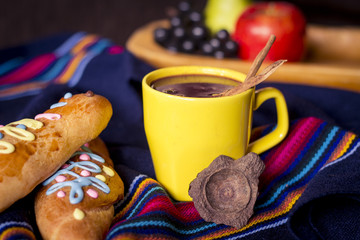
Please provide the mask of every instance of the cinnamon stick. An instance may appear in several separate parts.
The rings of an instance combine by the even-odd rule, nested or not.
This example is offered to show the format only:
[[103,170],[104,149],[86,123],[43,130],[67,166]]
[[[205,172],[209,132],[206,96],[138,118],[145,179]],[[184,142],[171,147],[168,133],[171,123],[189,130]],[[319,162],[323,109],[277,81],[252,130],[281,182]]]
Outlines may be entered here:
[[253,62],[247,75],[244,81],[245,82],[251,78],[251,77],[255,76],[262,64],[267,55],[276,39],[275,35],[271,35],[265,46],[258,54]]
[[262,72],[261,74],[254,76],[250,77],[248,80],[243,82],[227,91],[223,93],[222,92],[222,96],[229,96],[238,94],[257,85],[265,80],[273,73],[284,63],[288,60],[278,60],[265,68]]
[[276,38],[275,35],[271,35],[265,46],[259,53],[256,57],[252,64],[248,73],[243,83],[238,84],[238,85],[231,89],[219,94],[216,95],[219,96],[228,96],[235,95],[247,90],[248,89],[257,85],[268,78],[271,74],[275,72],[286,60],[280,60],[273,63],[266,68],[264,69],[262,73],[256,76],[256,74],[260,68],[261,66]]

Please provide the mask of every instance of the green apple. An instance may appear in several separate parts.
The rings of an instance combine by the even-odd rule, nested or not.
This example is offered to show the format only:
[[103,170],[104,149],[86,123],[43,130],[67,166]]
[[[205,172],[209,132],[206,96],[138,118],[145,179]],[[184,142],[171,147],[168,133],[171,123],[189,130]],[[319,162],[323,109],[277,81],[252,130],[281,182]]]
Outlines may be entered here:
[[252,2],[252,0],[208,0],[205,7],[204,11],[205,19],[205,24],[213,34],[222,29],[227,30],[230,34],[233,33],[237,20],[240,15]]

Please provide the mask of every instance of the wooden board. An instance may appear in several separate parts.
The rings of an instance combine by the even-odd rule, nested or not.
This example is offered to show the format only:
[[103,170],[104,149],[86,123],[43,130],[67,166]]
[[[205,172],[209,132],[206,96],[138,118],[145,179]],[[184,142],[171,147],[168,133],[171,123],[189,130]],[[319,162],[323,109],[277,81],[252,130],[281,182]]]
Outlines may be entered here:
[[[308,26],[307,31],[307,44],[309,51],[309,57],[303,62],[286,63],[275,72],[267,81],[308,85],[341,89],[360,92],[360,29],[340,29],[326,28],[319,26]],[[172,66],[187,65],[195,65],[219,67],[231,69],[247,73],[252,62],[243,61],[238,59],[217,59],[210,57],[180,53],[173,53],[167,50],[156,43],[153,38],[153,32],[155,28],[162,26],[168,26],[167,20],[160,20],[151,23],[135,31],[130,37],[126,45],[127,49],[139,58],[157,68]],[[267,63],[264,63],[262,68],[266,67]]]

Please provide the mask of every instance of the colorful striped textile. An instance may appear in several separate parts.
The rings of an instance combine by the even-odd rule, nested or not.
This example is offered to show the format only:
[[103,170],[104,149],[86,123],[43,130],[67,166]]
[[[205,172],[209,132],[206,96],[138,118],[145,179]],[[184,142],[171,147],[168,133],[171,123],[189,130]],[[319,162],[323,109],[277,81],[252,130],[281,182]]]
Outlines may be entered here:
[[91,34],[87,34],[83,32],[78,32],[69,37],[66,41],[51,52],[45,53],[30,57],[16,57],[5,62],[0,65],[0,100],[7,100],[37,94],[45,87],[52,83],[61,84],[66,84],[71,87],[75,86],[79,82],[86,67],[90,61],[106,49],[111,53],[116,51],[120,47],[113,44],[108,40]]
[[[107,144],[116,168],[125,183],[126,197],[116,205],[116,213],[111,227],[104,239],[273,239],[279,240],[304,239],[360,239],[360,147],[359,136],[344,128],[360,134],[358,108],[360,101],[359,95],[351,92],[296,85],[271,83],[270,87],[276,87],[284,93],[292,121],[290,130],[285,140],[274,148],[260,155],[266,166],[265,170],[260,177],[259,192],[254,214],[245,227],[237,229],[204,221],[194,207],[193,202],[177,202],[171,199],[164,188],[156,181],[143,127],[141,92],[141,79],[154,68],[134,57],[131,53],[103,38],[80,32],[73,34],[47,39],[21,46],[14,51],[7,49],[0,51],[0,124],[6,124],[18,119],[33,117],[68,92],[76,93],[91,90],[108,98],[113,106],[114,114],[108,126],[101,136]],[[41,239],[36,225],[32,193],[0,214],[0,239]],[[265,109],[260,109],[254,112],[254,125],[259,126],[273,121],[268,113],[274,109],[264,105]],[[252,137],[255,139],[272,130],[273,125],[257,128]]]
[[144,175],[138,175],[133,181],[126,197],[116,207],[117,212],[112,227],[105,239],[235,239],[292,239],[286,226],[289,219],[289,214],[312,180],[326,168],[334,168],[341,162],[346,162],[349,156],[353,155],[360,145],[360,140],[355,134],[341,129],[319,119],[310,117],[299,120],[292,124],[288,136],[280,145],[261,155],[266,167],[260,178],[260,192],[255,207],[254,214],[245,227],[239,229],[204,221],[197,212],[192,202],[176,202],[172,200],[158,182]]

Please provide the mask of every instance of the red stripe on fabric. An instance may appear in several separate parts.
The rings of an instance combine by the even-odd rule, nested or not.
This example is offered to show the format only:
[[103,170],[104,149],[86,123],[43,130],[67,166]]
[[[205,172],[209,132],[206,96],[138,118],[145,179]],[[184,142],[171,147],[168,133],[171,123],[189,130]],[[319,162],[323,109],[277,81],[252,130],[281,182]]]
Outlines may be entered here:
[[12,72],[0,78],[0,84],[13,84],[22,82],[33,78],[40,73],[47,67],[56,60],[56,56],[52,53],[47,53],[49,54],[44,54],[36,57],[30,61],[26,63],[19,68]]
[[284,172],[296,158],[296,157],[301,151],[308,142],[311,137],[313,132],[320,126],[323,121],[319,119],[310,117],[302,120],[291,130],[288,136],[281,144],[272,154],[267,156],[265,163],[265,169],[260,177],[259,186],[260,191],[272,181]]
[[179,212],[183,215],[190,216],[194,217],[195,216],[199,218],[200,218],[200,216],[198,212],[195,207],[193,202],[178,202],[180,203],[176,203],[175,206]]
[[308,121],[307,117],[306,119],[301,119],[294,124],[290,126],[288,133],[285,139],[277,146],[273,150],[269,152],[265,159],[263,159],[264,162],[266,166],[267,166],[271,165],[271,161],[274,161],[278,155],[282,152],[287,145],[283,143],[287,143],[289,139],[293,137],[293,135],[297,133],[299,128],[304,124],[304,122]]
[[184,222],[190,222],[198,220],[202,219],[201,218],[193,205],[185,206],[180,206],[179,208],[175,207],[175,206],[167,196],[158,196],[149,200],[143,208],[137,215],[138,216],[145,214],[150,212],[161,211],[174,217]]

